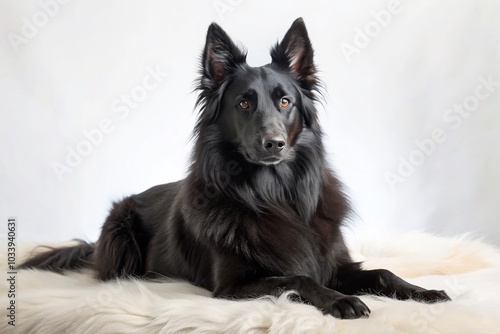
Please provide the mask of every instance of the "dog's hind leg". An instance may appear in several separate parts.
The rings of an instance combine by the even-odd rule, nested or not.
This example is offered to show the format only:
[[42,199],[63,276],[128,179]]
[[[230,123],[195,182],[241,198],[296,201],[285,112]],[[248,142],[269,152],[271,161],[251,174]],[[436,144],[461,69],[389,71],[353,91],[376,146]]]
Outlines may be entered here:
[[121,201],[114,203],[109,215],[106,220],[102,228],[101,234],[96,244],[96,249],[94,253],[94,266],[97,278],[103,280],[117,277],[140,276],[144,275],[144,261],[143,257],[146,251],[146,239],[142,230],[142,225],[141,220],[135,209],[134,201],[130,196]]

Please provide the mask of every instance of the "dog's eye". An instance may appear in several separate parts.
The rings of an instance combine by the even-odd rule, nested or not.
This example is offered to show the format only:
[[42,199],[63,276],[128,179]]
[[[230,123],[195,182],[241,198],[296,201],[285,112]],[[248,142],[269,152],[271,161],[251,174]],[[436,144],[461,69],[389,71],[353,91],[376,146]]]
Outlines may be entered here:
[[290,102],[290,100],[286,98],[282,98],[280,102],[280,106],[283,108],[287,108],[289,106]]
[[248,101],[246,100],[241,100],[239,103],[239,107],[244,110],[248,109],[250,105]]

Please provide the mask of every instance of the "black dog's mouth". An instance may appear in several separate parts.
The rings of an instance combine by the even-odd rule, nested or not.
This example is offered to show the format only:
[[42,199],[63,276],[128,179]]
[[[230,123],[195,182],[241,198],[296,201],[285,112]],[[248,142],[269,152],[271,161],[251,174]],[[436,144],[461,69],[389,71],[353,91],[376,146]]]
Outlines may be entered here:
[[259,160],[259,163],[265,165],[274,165],[278,164],[284,160],[282,157],[272,156],[270,157],[263,158]]
[[276,165],[280,163],[285,160],[285,158],[282,154],[276,155],[269,155],[262,157],[253,157],[245,150],[241,150],[241,152],[245,159],[249,162],[253,164],[262,165]]

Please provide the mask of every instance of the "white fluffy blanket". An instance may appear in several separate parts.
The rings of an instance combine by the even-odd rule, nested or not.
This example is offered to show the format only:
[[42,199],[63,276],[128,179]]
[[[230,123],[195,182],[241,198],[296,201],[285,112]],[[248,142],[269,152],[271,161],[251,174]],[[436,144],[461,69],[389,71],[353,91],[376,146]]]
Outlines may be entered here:
[[[236,301],[211,299],[207,291],[182,282],[156,283],[132,280],[115,281],[102,283],[92,279],[90,273],[70,273],[63,275],[41,271],[19,271],[17,275],[17,316],[15,329],[8,325],[5,315],[1,316],[0,333],[239,333],[420,333],[500,333],[500,250],[469,237],[443,238],[420,233],[401,236],[395,240],[372,241],[366,240],[350,247],[356,260],[364,260],[364,268],[386,268],[405,278],[412,283],[428,288],[446,290],[454,301],[440,304],[423,304],[411,301],[400,301],[372,296],[360,297],[373,310],[369,319],[341,320],[324,315],[313,307],[288,301],[285,294],[279,298],[263,298],[258,300]],[[7,282],[3,278],[0,285],[3,314],[7,303]],[[0,260],[1,265],[7,262],[4,255]]]

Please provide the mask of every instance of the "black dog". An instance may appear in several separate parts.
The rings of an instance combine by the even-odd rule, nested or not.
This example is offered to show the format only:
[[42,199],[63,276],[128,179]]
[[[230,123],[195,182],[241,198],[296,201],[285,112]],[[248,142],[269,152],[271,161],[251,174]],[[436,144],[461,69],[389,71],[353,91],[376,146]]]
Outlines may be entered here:
[[369,316],[370,310],[360,299],[352,295],[365,293],[430,302],[450,300],[444,291],[429,290],[409,284],[386,270],[362,270],[350,257],[340,231],[341,226],[350,209],[339,182],[326,163],[321,131],[314,105],[319,84],[313,59],[313,51],[303,20],[297,19],[279,44],[271,49],[272,63],[261,67],[251,67],[246,64],[246,54],[236,46],[224,31],[215,23],[209,27],[202,59],[198,104],[201,110],[194,132],[196,138],[189,175],[184,180],[154,187],[140,194],[129,197],[115,204],[103,226],[101,235],[96,244],[81,243],[77,246],[50,250],[24,262],[23,268],[38,268],[56,271],[92,267],[101,281],[118,277],[153,277],[157,275],[184,279],[212,291],[215,297],[244,298],[279,294],[286,290],[296,290],[300,299],[335,317],[350,319]]

